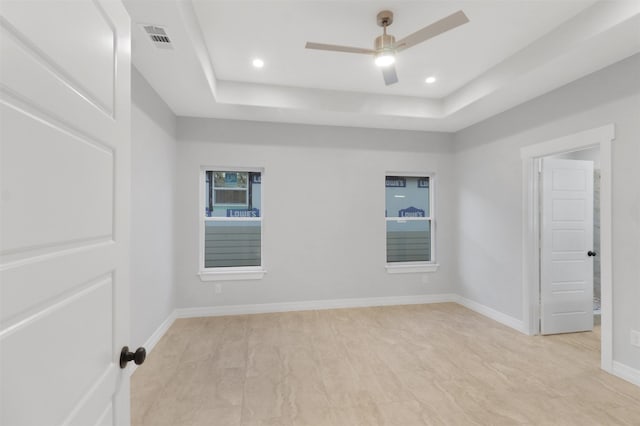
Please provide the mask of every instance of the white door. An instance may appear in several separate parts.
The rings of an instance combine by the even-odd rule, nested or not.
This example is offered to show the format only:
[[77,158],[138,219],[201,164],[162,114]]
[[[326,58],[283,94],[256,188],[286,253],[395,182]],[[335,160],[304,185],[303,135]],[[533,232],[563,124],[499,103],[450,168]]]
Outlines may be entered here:
[[121,3],[113,0],[34,1],[0,1],[0,184],[1,188],[0,233],[0,424],[9,426],[94,425],[129,425],[129,378],[119,366],[119,351],[128,340],[128,275],[130,151],[130,19]]
[[541,334],[550,334],[585,331],[590,331],[593,327],[593,259],[592,255],[593,239],[593,163],[589,161],[550,159],[544,159],[542,165],[541,195]]

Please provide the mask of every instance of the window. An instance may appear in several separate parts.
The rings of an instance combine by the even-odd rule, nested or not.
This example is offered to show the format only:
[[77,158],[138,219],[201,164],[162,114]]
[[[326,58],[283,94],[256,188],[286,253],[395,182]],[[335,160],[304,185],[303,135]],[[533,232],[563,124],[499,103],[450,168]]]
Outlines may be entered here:
[[386,257],[388,272],[431,272],[437,269],[434,253],[433,181],[432,176],[399,175],[387,175],[385,181]]
[[201,238],[200,275],[202,280],[221,280],[262,278],[264,271],[262,267],[262,213],[261,209],[262,193],[262,172],[257,170],[228,170],[204,168],[201,175],[202,184],[201,227]]

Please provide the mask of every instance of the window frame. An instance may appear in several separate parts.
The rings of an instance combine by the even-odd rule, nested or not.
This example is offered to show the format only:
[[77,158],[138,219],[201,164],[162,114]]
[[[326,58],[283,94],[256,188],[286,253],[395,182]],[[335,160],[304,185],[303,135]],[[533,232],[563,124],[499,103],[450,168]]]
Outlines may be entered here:
[[[205,201],[206,177],[206,171],[252,172],[260,173],[261,185],[264,185],[264,178],[265,172],[264,168],[258,167],[216,166],[200,166],[200,170],[198,174],[198,220],[199,244],[198,249],[199,253],[198,274],[202,282],[213,281],[225,281],[262,279],[266,273],[264,253],[264,186],[261,186],[261,190],[260,217],[256,218],[244,217],[207,217]],[[233,222],[242,222],[247,221],[260,222],[260,228],[261,242],[260,247],[261,265],[257,266],[213,267],[205,268],[205,230],[206,222],[216,222],[214,221]]]
[[388,221],[401,219],[396,216],[390,217],[384,216],[385,242],[385,266],[387,273],[395,274],[398,273],[419,273],[436,272],[440,265],[437,263],[436,240],[437,229],[436,220],[437,213],[435,200],[437,173],[430,172],[386,171],[384,175],[384,199],[386,210],[386,179],[390,176],[409,177],[413,178],[418,177],[429,178],[429,216],[424,218],[401,218],[402,220],[413,221],[430,221],[430,256],[431,260],[427,261],[387,262],[387,235],[386,230]]

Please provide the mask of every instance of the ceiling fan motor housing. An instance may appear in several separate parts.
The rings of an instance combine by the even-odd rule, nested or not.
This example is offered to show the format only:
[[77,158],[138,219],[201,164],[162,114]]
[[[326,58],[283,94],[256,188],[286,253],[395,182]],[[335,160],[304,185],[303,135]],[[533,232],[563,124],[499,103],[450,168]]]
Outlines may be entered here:
[[374,49],[379,52],[388,51],[392,51],[394,47],[395,43],[395,37],[391,35],[385,34],[384,35],[378,36],[375,40]]

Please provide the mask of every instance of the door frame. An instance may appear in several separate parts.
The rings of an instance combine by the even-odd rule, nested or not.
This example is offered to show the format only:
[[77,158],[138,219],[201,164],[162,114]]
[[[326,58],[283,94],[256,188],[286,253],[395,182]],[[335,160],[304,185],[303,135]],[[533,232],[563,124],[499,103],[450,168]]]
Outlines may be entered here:
[[611,373],[613,368],[613,337],[612,264],[612,143],[615,138],[615,128],[613,123],[603,126],[572,134],[521,148],[523,197],[523,248],[522,254],[523,270],[523,328],[530,335],[540,334],[540,305],[539,301],[540,289],[540,206],[539,199],[540,191],[538,175],[541,165],[541,157],[596,147],[600,148],[601,177],[600,202],[601,232],[600,258],[601,266],[601,369]]

